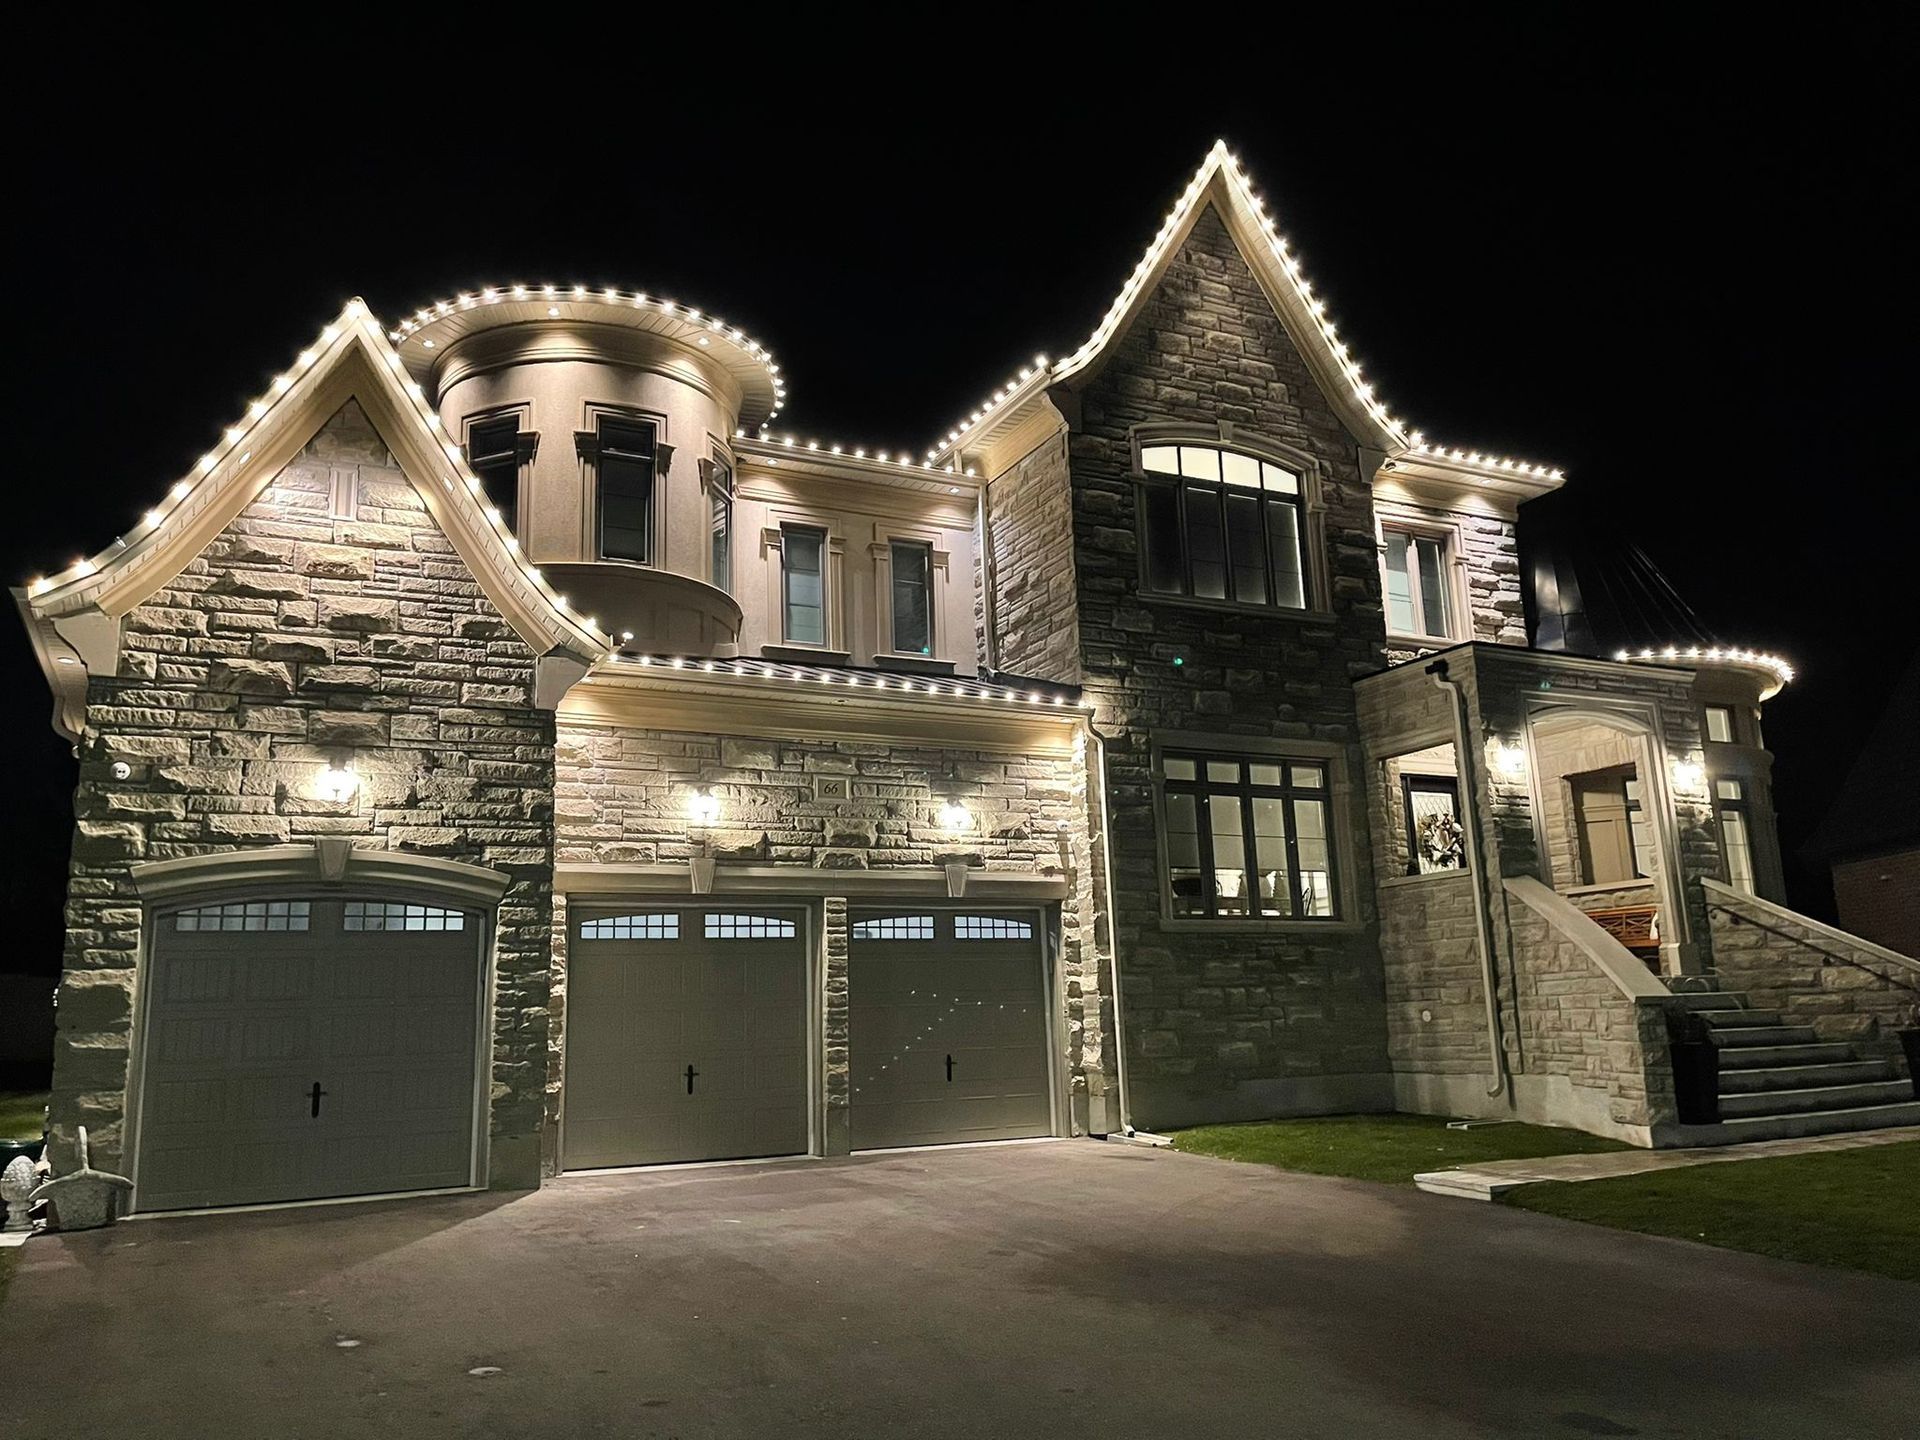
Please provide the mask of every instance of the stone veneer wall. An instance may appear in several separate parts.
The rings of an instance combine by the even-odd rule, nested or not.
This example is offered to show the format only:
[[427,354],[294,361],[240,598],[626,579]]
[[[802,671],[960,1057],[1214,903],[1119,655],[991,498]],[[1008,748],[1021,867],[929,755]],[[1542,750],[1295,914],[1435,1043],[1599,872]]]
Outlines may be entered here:
[[[1060,907],[1059,981],[1073,1114],[1086,1114],[1089,1098],[1106,1095],[1099,955],[1093,935],[1092,855],[1087,832],[1087,776],[1084,756],[1019,755],[850,741],[803,741],[642,730],[561,720],[556,798],[558,857],[563,864],[683,864],[694,852],[687,833],[684,802],[691,787],[708,785],[722,802],[721,822],[707,839],[720,865],[783,865],[830,872],[932,867],[963,858],[977,871],[1061,875],[1069,892]],[[847,1102],[846,897],[825,900],[827,1095],[830,1128],[844,1121]],[[564,949],[556,950],[547,1092],[557,1115],[564,1025]],[[976,819],[973,832],[957,840],[939,827],[938,809],[949,792],[961,798]],[[849,800],[816,800],[814,782],[819,775],[847,779]]]
[[1388,1057],[1396,1070],[1455,1076],[1488,1075],[1491,1069],[1484,1014],[1484,982],[1478,949],[1471,876],[1466,871],[1384,880],[1379,891],[1379,943],[1384,966]]
[[1637,746],[1627,734],[1598,725],[1583,725],[1576,728],[1555,730],[1536,737],[1534,759],[1538,768],[1542,816],[1549,867],[1547,883],[1562,891],[1583,884],[1571,777],[1596,770],[1637,763]]
[[[1351,839],[1338,899],[1346,926],[1183,929],[1163,924],[1151,743],[1156,732],[1179,731],[1272,741],[1313,740],[1345,748],[1350,782],[1359,779],[1352,678],[1382,664],[1383,627],[1372,511],[1358,453],[1218,217],[1208,209],[1133,323],[1077,399],[1078,423],[1070,439],[1073,551],[1084,684],[1108,743],[1116,951],[1124,967],[1133,1120],[1141,1126],[1314,1108],[1388,1106],[1379,956],[1371,935],[1372,877],[1363,797],[1352,785],[1336,799],[1333,827]],[[1313,454],[1323,477],[1324,567],[1332,613],[1295,615],[1150,597],[1141,594],[1131,428],[1158,421],[1233,426]]]
[[[1071,684],[1080,680],[1079,617],[1076,605],[1066,435],[1053,435],[988,485],[987,513],[995,589],[992,599],[998,655],[991,658],[996,667],[1009,673]],[[979,628],[983,648],[987,630]]]
[[1713,930],[1715,967],[1724,989],[1746,991],[1757,1008],[1779,1010],[1786,1025],[1811,1025],[1823,1041],[1852,1041],[1863,1053],[1898,1059],[1904,1054],[1895,1031],[1920,1022],[1920,961],[1843,933],[1769,902],[1722,887],[1707,891]]
[[[534,657],[486,599],[357,405],[349,403],[181,575],[125,617],[119,675],[92,679],[79,773],[53,1100],[57,1162],[70,1165],[75,1125],[88,1125],[96,1165],[118,1169],[143,915],[128,872],[132,863],[329,836],[485,864],[514,877],[497,917],[491,1118],[493,1171],[497,1183],[535,1184],[545,1026],[551,852],[552,716],[532,708]],[[342,804],[311,798],[310,786],[326,762],[348,756],[363,780],[358,797]],[[356,518],[330,518],[336,480],[358,487]],[[115,761],[131,766],[130,778],[114,779]]]
[[[1512,1004],[1502,1007],[1509,1064],[1517,1086],[1536,1078],[1563,1079],[1572,1091],[1572,1108],[1537,1117],[1602,1133],[1614,1132],[1646,1143],[1654,1127],[1671,1124],[1677,1117],[1668,1047],[1667,1004],[1664,1000],[1638,1001],[1622,992],[1578,944],[1530,906],[1516,901],[1508,907],[1514,937],[1515,983]],[[1640,964],[1621,949],[1623,965]],[[1523,1115],[1531,1098],[1522,1092]]]

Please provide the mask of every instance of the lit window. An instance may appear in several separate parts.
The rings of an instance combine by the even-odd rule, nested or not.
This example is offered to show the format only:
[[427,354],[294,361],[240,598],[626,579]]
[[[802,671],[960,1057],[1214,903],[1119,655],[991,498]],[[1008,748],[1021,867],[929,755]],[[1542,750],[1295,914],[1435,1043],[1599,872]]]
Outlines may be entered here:
[[1408,875],[1425,874],[1462,869],[1466,863],[1465,834],[1461,820],[1458,780],[1453,776],[1410,773],[1401,776],[1402,796],[1407,836]]
[[825,531],[806,528],[786,528],[781,531],[782,587],[784,638],[788,643],[819,646],[826,644],[824,575]]
[[1325,766],[1317,762],[1242,759],[1235,757],[1169,754],[1164,760],[1167,859],[1172,912],[1176,917],[1334,918],[1336,905]]
[[1704,708],[1708,741],[1723,743],[1732,743],[1734,739],[1732,708],[1726,706],[1710,705]]
[[656,428],[649,422],[604,415],[599,418],[594,449],[598,492],[599,549],[602,557],[648,563],[652,561],[654,490],[656,455]]
[[1398,636],[1448,638],[1454,635],[1448,583],[1447,548],[1445,540],[1404,530],[1384,530],[1384,585],[1388,633]]
[[796,935],[796,924],[792,919],[756,914],[709,913],[704,916],[704,939],[793,939]]
[[892,651],[901,654],[930,655],[932,650],[932,621],[930,604],[932,548],[924,543],[895,541],[890,544]]
[[936,931],[934,917],[928,914],[882,917],[857,921],[851,927],[851,938],[856,941],[903,940],[908,941],[931,941]]
[[304,900],[239,902],[199,907],[180,911],[174,917],[176,932],[304,932],[310,928],[310,903]]
[[469,466],[480,480],[488,500],[499,511],[508,532],[515,529],[521,465],[524,459],[519,416],[510,414],[472,423],[468,430],[467,450]]
[[580,939],[585,940],[678,940],[680,931],[680,915],[676,912],[645,912],[584,920],[580,926]]
[[1756,893],[1748,803],[1744,782],[1730,778],[1715,781],[1715,804],[1730,885],[1750,894]]
[[1304,609],[1306,588],[1301,537],[1300,480],[1292,471],[1249,455],[1202,445],[1171,444],[1142,447],[1140,501],[1146,588],[1151,592],[1282,608]]
[[465,917],[461,911],[416,904],[356,901],[347,901],[344,906],[342,928],[349,932],[400,931],[423,932],[464,931]]

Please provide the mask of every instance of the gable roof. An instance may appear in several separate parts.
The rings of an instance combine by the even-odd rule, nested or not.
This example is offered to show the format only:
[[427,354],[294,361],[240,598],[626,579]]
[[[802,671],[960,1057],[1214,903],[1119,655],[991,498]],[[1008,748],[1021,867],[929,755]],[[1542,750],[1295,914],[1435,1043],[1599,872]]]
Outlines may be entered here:
[[57,698],[56,723],[66,733],[77,733],[86,673],[98,673],[114,661],[119,619],[169,583],[256,497],[342,405],[357,400],[486,596],[536,655],[564,659],[583,672],[613,646],[591,617],[577,616],[537,569],[525,560],[499,514],[483,501],[481,486],[364,304],[355,298],[273,384],[139,523],[105,549],[14,592]]
[[1565,479],[1559,468],[1438,445],[1391,411],[1367,380],[1304,274],[1300,263],[1224,140],[1217,140],[1089,338],[1067,358],[1049,363],[1044,355],[955,426],[925,453],[931,461],[953,455],[1018,422],[1028,405],[1049,388],[1096,375],[1138,315],[1208,207],[1215,209],[1330,403],[1355,439],[1397,461],[1502,483],[1506,487],[1542,494]]

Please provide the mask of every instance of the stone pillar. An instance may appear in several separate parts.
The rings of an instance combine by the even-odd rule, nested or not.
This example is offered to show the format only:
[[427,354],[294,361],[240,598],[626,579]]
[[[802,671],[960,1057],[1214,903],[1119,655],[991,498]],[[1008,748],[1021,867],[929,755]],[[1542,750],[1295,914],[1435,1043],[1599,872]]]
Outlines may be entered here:
[[851,1151],[848,967],[849,932],[847,898],[830,896],[823,900],[822,1029],[824,1068],[824,1118],[820,1152],[826,1155],[846,1155]]

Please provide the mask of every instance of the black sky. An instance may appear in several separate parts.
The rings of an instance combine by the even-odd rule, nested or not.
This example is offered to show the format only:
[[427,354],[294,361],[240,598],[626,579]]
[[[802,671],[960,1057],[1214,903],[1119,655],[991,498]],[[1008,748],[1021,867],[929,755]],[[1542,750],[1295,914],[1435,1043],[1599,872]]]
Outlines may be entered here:
[[[939,42],[882,58],[850,48],[831,58],[769,36],[689,38],[678,50],[711,59],[670,66],[639,36],[495,49],[491,66],[464,68],[434,50],[297,67],[258,55],[106,58],[75,35],[21,37],[7,106],[14,242],[11,522],[0,530],[0,573],[10,585],[96,549],[137,518],[354,293],[385,318],[481,282],[547,281],[636,286],[717,312],[770,345],[787,371],[796,433],[890,448],[922,447],[1038,350],[1063,353],[1086,337],[1216,134],[1234,144],[1352,348],[1396,413],[1452,444],[1556,462],[1571,475],[1565,503],[1631,532],[1719,634],[1788,655],[1802,678],[1767,709],[1786,849],[1805,838],[1915,643],[1913,466],[1906,442],[1914,362],[1912,37],[1899,21],[1799,22],[1766,36],[1605,10],[1524,10],[1472,26],[1442,19],[1411,29],[1369,14],[1344,33],[1304,33],[1267,21],[1198,65],[1192,36],[1082,33],[1053,41],[1017,12],[980,12]],[[10,970],[55,971],[72,770],[17,622],[0,622],[0,711],[13,781],[0,836]],[[1819,873],[1789,861],[1793,900],[1819,914],[1830,904]],[[1009,64],[1012,87],[976,87],[978,68]]]

